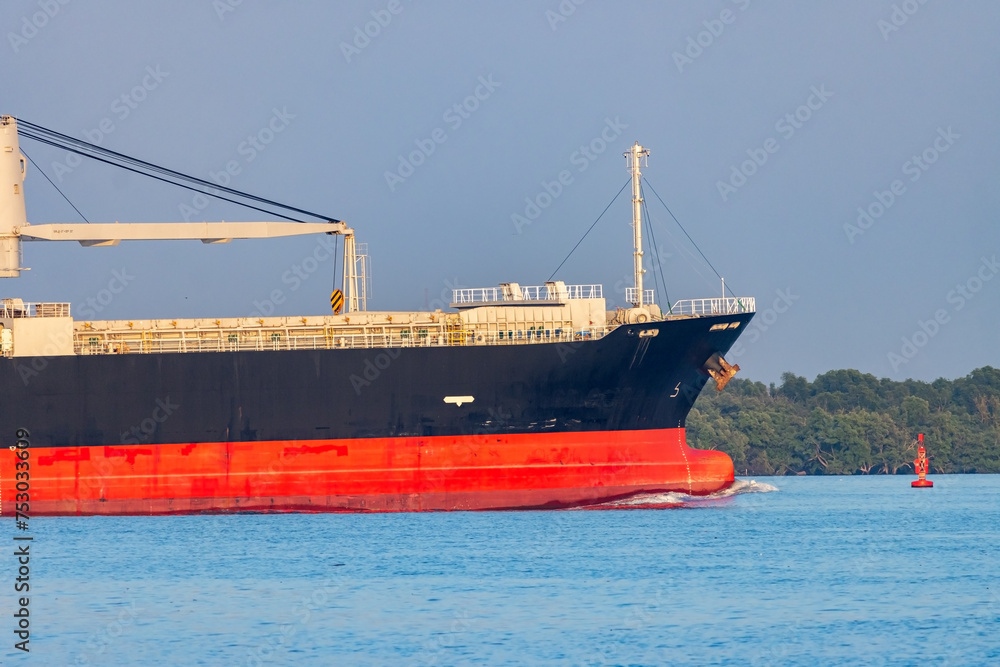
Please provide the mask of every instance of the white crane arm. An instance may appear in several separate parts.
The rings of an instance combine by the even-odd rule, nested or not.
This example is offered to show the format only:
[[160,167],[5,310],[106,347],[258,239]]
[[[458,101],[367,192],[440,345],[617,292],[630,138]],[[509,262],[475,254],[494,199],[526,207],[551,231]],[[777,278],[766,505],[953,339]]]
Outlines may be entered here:
[[286,237],[320,233],[348,235],[353,233],[344,222],[311,222],[307,223],[289,222],[162,222],[158,223],[79,223],[24,225],[14,228],[14,234],[26,241],[77,241],[85,246],[116,245],[122,241],[159,240],[200,240],[205,243],[222,243],[237,239],[256,239]]

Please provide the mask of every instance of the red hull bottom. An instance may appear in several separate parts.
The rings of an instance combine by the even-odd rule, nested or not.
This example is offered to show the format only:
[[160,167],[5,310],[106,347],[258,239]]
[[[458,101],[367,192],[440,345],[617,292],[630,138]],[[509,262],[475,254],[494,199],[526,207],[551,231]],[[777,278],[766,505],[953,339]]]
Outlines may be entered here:
[[[30,515],[136,515],[247,512],[354,512],[551,509],[592,505],[643,493],[676,492],[702,496],[727,488],[735,481],[732,460],[722,452],[690,449],[685,443],[684,428],[662,430],[297,441],[173,444],[30,449]],[[14,515],[16,455],[9,451],[0,457],[2,515]]]

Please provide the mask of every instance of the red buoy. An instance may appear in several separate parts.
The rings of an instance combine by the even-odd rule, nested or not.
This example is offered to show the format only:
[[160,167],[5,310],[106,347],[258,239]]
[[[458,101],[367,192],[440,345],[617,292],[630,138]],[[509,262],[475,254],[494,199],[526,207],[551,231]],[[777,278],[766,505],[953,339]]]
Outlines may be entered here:
[[919,444],[917,457],[914,461],[914,467],[919,479],[911,482],[911,487],[916,488],[929,488],[933,487],[933,482],[926,479],[929,461],[926,456],[926,451],[923,445],[923,434],[919,434],[918,437]]

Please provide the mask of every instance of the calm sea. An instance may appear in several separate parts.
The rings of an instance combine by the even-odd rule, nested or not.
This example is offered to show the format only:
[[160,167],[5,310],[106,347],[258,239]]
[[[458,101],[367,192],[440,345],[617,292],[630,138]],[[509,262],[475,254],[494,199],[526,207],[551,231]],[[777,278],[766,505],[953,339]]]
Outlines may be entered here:
[[[31,654],[13,651],[14,548],[1,561],[3,665],[358,665],[555,664],[578,665],[775,664],[1000,664],[1000,476],[935,476],[933,490],[910,490],[908,477],[760,478],[725,497],[698,500],[677,496],[648,499],[672,508],[589,511],[367,515],[270,515],[145,518],[68,518],[31,520]],[[14,526],[0,523],[9,545]]]

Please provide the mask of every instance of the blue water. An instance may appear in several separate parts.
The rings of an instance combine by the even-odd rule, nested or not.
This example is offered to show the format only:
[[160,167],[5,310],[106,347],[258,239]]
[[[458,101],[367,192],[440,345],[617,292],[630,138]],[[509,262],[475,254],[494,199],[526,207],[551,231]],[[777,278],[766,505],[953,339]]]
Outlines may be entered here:
[[[362,515],[262,515],[147,518],[65,518],[32,520],[31,655],[13,651],[12,584],[0,583],[2,664],[77,665],[358,665],[555,664],[578,665],[775,664],[1000,664],[1000,476],[938,476],[933,490],[911,490],[905,477],[763,478],[727,497],[703,500],[674,496],[658,499],[674,508],[603,511]],[[0,579],[14,580],[14,557],[0,557]],[[3,520],[0,529],[10,541],[13,525]]]

